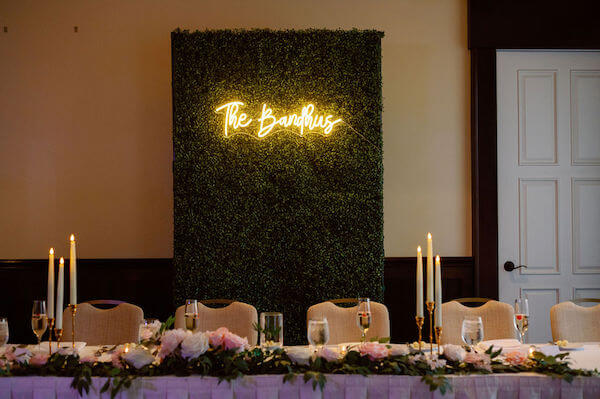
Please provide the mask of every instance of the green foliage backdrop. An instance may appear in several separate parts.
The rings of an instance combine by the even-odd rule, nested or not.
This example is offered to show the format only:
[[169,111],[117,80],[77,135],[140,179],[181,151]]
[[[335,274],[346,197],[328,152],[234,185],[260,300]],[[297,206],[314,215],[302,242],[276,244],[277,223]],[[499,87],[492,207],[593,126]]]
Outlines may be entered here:
[[[205,298],[231,298],[252,304],[260,311],[280,311],[284,313],[285,344],[306,343],[306,311],[310,305],[332,298],[366,296],[379,301],[383,300],[383,173],[382,156],[381,31],[310,30],[294,31],[251,30],[190,32],[177,30],[172,35],[174,182],[174,235],[175,299],[179,305],[188,297]],[[308,102],[315,103],[316,113],[329,112],[346,123],[337,125],[329,137],[318,134],[299,135],[285,131],[272,134],[261,140],[242,134],[227,138],[223,134],[224,116],[215,113],[215,107],[232,100],[244,101],[246,112],[260,115],[262,103],[268,103],[276,114],[298,112]]]

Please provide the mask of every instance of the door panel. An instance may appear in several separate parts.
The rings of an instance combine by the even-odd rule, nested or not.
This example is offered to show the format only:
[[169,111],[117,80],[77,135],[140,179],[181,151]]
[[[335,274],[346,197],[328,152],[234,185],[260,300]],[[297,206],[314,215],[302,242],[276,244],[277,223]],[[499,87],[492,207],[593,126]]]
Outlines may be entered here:
[[[516,297],[528,296],[530,304],[530,327],[528,335],[529,342],[545,342],[551,338],[549,311],[552,305],[584,295],[600,298],[600,52],[581,52],[499,51],[497,55],[498,133],[499,294],[501,301],[513,304]],[[526,267],[507,273],[502,266],[507,260]]]

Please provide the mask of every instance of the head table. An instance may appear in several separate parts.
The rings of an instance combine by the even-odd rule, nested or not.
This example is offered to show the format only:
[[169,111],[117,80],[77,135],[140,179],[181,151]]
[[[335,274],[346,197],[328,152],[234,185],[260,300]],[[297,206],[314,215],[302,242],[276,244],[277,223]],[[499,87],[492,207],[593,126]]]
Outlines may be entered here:
[[[162,399],[304,399],[337,398],[342,399],[403,398],[409,399],[422,398],[476,398],[517,399],[534,398],[547,399],[572,398],[585,399],[600,398],[600,377],[576,377],[571,383],[534,373],[505,374],[448,376],[452,390],[444,395],[440,391],[430,392],[428,386],[421,381],[421,377],[405,376],[373,375],[366,377],[359,375],[327,375],[327,382],[323,390],[313,389],[312,384],[303,382],[300,376],[292,382],[283,382],[283,375],[263,375],[245,376],[230,382],[225,381],[219,382],[218,378],[194,376],[188,377],[165,376],[157,377],[145,377],[134,380],[130,388],[117,394],[117,398]],[[72,377],[33,377],[0,377],[0,399],[32,399],[79,398],[79,394],[70,387]],[[600,369],[600,343],[586,343],[583,350],[571,352],[572,367],[588,369]],[[110,398],[108,393],[100,394],[100,390],[106,379],[94,376],[91,391],[83,398]],[[559,353],[558,348],[552,345],[537,345],[538,349],[549,355]],[[82,351],[95,351],[99,347],[86,347]]]

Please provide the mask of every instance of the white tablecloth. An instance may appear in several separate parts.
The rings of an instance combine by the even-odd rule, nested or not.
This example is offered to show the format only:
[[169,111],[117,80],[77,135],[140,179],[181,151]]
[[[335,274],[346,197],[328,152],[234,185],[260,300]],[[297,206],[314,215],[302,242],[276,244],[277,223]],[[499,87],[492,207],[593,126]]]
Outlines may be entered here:
[[[394,376],[328,375],[326,387],[322,393],[318,388],[314,391],[310,383],[305,384],[299,376],[294,383],[283,383],[282,376],[276,375],[247,376],[229,383],[223,381],[220,385],[216,377],[146,377],[136,380],[130,389],[122,392],[117,398],[162,399],[295,399],[363,399],[386,398],[403,399],[430,398],[469,399],[473,398],[520,399],[557,399],[561,398],[594,399],[600,398],[600,377],[577,378],[570,384],[561,380],[554,380],[549,377],[536,375],[531,373],[518,374],[458,376],[449,377],[454,390],[443,397],[439,391],[431,393],[426,385],[420,382],[420,377]],[[61,377],[12,377],[0,379],[0,399],[31,399],[78,398],[78,393],[70,388],[71,378]],[[99,395],[99,391],[105,380],[101,378],[93,378],[93,388],[87,398],[110,398],[108,394]]]

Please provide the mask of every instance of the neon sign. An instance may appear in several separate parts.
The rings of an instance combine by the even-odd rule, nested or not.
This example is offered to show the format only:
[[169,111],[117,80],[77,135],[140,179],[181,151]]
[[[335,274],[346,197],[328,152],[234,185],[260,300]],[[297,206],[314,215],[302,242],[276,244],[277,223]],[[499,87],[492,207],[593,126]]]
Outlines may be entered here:
[[266,104],[262,104],[262,111],[260,117],[257,119],[252,118],[246,113],[240,110],[245,104],[240,101],[231,101],[216,108],[215,113],[225,113],[224,130],[225,137],[230,137],[238,133],[248,133],[244,129],[252,125],[256,126],[254,137],[261,139],[277,131],[284,130],[291,131],[302,136],[309,132],[319,133],[325,136],[330,135],[336,125],[342,122],[342,119],[334,119],[334,116],[330,114],[316,114],[314,105],[309,103],[302,108],[300,113],[293,113],[281,116],[276,116],[271,108]]

